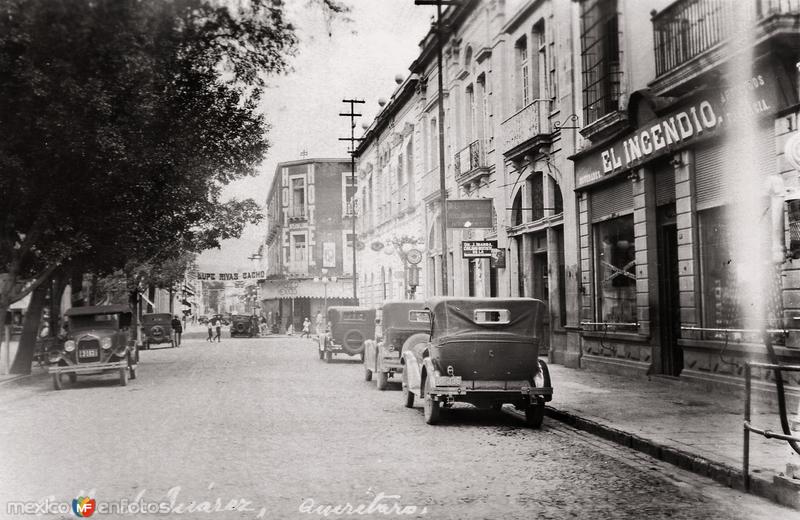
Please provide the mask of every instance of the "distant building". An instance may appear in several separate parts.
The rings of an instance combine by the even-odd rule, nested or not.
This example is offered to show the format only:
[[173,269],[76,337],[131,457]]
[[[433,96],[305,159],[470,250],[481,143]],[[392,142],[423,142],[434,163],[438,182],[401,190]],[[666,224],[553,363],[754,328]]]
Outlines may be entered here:
[[265,243],[267,270],[266,279],[259,284],[262,307],[261,313],[274,321],[280,315],[279,330],[284,331],[290,322],[298,331],[305,317],[313,318],[317,311],[325,312],[325,305],[353,304],[353,249],[355,241],[352,231],[354,213],[352,200],[356,190],[351,171],[351,159],[308,159],[278,163],[267,199],[267,231]]

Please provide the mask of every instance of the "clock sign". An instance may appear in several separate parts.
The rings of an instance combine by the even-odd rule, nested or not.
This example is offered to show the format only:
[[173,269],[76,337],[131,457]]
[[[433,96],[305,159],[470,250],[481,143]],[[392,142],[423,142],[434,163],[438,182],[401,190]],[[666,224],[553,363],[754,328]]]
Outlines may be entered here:
[[422,259],[422,253],[417,249],[410,249],[406,254],[406,258],[408,262],[415,265],[420,263]]

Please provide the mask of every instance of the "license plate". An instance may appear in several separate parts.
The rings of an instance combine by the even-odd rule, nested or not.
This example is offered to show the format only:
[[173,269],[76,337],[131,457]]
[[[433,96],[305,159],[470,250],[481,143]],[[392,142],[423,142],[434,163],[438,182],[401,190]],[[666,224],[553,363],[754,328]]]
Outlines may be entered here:
[[97,357],[99,354],[97,349],[83,349],[78,352],[79,358],[86,358]]
[[442,387],[450,387],[454,386],[456,387],[460,386],[462,381],[461,376],[439,376],[434,378],[435,386]]

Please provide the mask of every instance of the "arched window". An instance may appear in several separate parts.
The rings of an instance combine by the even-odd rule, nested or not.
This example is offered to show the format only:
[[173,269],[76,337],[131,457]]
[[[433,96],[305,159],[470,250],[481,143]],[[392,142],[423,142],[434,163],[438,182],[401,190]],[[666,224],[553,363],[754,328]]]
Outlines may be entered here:
[[526,183],[530,197],[531,222],[544,218],[544,200],[543,177],[542,172],[535,172],[527,178]]
[[512,226],[516,226],[522,224],[522,189],[520,189],[514,198],[512,206],[511,215],[511,220]]

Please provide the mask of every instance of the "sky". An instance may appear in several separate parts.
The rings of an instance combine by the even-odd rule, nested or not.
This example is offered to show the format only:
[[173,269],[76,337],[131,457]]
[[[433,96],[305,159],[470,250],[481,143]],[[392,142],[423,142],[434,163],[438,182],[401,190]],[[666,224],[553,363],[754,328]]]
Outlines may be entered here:
[[[345,0],[352,8],[349,23],[339,20],[329,24],[318,7],[305,0],[286,0],[289,17],[296,27],[299,39],[298,54],[290,61],[293,71],[286,75],[269,78],[262,108],[271,126],[268,136],[271,147],[256,176],[240,180],[227,186],[224,191],[225,198],[252,198],[264,207],[276,165],[280,162],[300,159],[303,151],[308,152],[308,157],[347,158],[348,143],[337,139],[349,136],[349,120],[338,115],[348,111],[342,100],[349,98],[362,99],[366,102],[355,111],[364,115],[356,121],[356,137],[362,133],[361,123],[370,123],[379,110],[378,99],[390,97],[396,88],[395,78],[398,74],[405,78],[409,73],[408,68],[419,53],[419,43],[428,32],[435,7],[415,6],[413,0]],[[198,259],[201,270],[248,269],[253,267],[247,257],[256,251],[265,232],[266,222],[258,226],[248,226],[240,239],[225,241],[220,249],[203,252]]]

